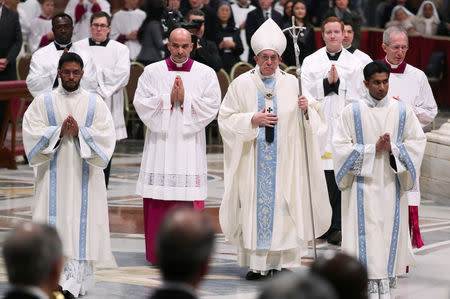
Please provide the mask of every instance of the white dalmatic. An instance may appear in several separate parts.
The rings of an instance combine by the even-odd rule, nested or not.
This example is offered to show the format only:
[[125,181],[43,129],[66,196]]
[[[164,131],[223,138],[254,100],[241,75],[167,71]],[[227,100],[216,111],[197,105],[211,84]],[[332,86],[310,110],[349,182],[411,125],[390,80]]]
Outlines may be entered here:
[[91,39],[84,39],[74,44],[74,45],[90,53],[93,59],[96,71],[98,86],[98,93],[104,98],[105,102],[110,110],[113,117],[117,140],[125,139],[127,136],[126,126],[124,118],[124,88],[128,83],[130,72],[129,50],[126,46],[116,41],[108,39],[101,43],[96,43]]
[[[140,9],[130,10],[123,10],[123,9],[116,12],[113,16],[111,23],[111,31],[109,35],[111,39],[120,41],[125,35],[129,34],[133,31],[138,30],[146,17],[146,13]],[[124,44],[128,47],[129,51],[130,60],[135,60],[141,50],[141,43],[137,40],[125,40]]]
[[[347,104],[359,98],[362,93],[363,84],[362,63],[349,52],[343,48],[337,60],[330,60],[327,55],[325,46],[305,58],[303,63],[301,76],[302,84],[320,104],[327,119],[328,126],[327,141],[325,145],[321,150],[323,166],[324,170],[333,170],[332,154],[333,152],[332,143],[332,138],[336,123],[342,111]],[[327,95],[324,92],[324,79],[328,78],[328,73],[334,63],[340,80],[338,94],[332,92]]]
[[[389,280],[406,273],[406,267],[415,263],[408,231],[408,202],[400,199],[400,191],[412,189],[421,164],[426,142],[426,138],[412,109],[404,103],[388,97],[378,101],[367,95],[365,99],[346,106],[340,118],[333,138],[334,154],[334,169],[338,186],[342,191],[342,247],[343,251],[355,256],[367,267],[369,279],[375,281],[370,287],[372,292],[378,292],[381,298],[388,298]],[[376,143],[384,133],[390,133],[392,156],[386,151],[376,153]],[[395,167],[391,163],[395,161]]]
[[[184,71],[170,70],[170,58],[148,65],[145,69],[139,80],[133,103],[140,118],[147,128],[143,154],[136,192],[143,197],[164,200],[189,201],[205,200],[207,196],[207,173],[205,128],[216,116],[220,104],[221,94],[216,73],[209,67],[190,59],[185,63],[192,66]],[[182,107],[177,101],[173,106],[171,102],[171,91],[177,74],[182,78],[184,89],[184,102]]]
[[[331,209],[328,199],[324,173],[321,166],[319,142],[326,133],[326,121],[320,106],[304,88],[304,94],[309,100],[308,114],[309,120],[305,121],[307,137],[303,136],[302,123],[302,113],[297,104],[298,92],[298,80],[293,76],[278,69],[273,77],[261,78],[259,67],[239,76],[230,86],[221,106],[218,119],[220,131],[224,144],[224,172],[225,190],[220,209],[220,223],[226,239],[238,248],[238,265],[249,267],[251,271],[266,274],[268,270],[300,266],[302,256],[308,254],[308,241],[312,239],[312,229],[307,177],[310,177],[316,236],[323,234],[329,227],[331,219]],[[265,139],[265,127],[253,126],[251,122],[253,115],[264,107],[269,107],[265,94],[275,95],[273,102],[273,109],[279,120],[274,128],[274,140],[269,144]],[[305,151],[303,137],[307,140],[309,159],[309,174],[306,170]]]
[[[106,167],[113,153],[115,144],[115,134],[111,115],[102,98],[96,94],[85,91],[80,88],[72,93],[60,88],[43,94],[34,99],[24,115],[23,126],[24,146],[30,166],[36,168],[35,192],[33,210],[33,221],[39,221],[48,223],[56,228],[62,240],[64,255],[70,259],[83,260],[112,260],[110,244],[107,199],[104,177],[102,169]],[[65,136],[60,138],[61,127],[63,122],[70,114],[77,122],[79,129],[77,137]]]
[[[423,128],[431,123],[437,114],[437,105],[427,78],[424,72],[408,64],[407,63],[403,73],[396,73],[395,71],[391,71],[389,82],[389,94],[394,97],[406,103],[411,107]],[[411,191],[405,193],[404,195],[408,200],[410,206],[419,206],[421,200],[419,183],[420,169],[418,169],[418,176],[415,184]]]
[[[61,85],[60,79],[57,78],[57,69],[59,60],[64,51],[54,42],[40,49],[33,53],[30,65],[30,70],[26,80],[27,87],[31,94],[36,97],[46,91],[50,91],[52,90],[56,80],[58,80],[58,85]],[[84,65],[83,69],[84,73],[80,83],[81,87],[90,92],[96,92],[98,87],[97,78],[94,64],[92,59],[90,53],[74,45],[71,45],[69,52],[77,53],[82,58]]]
[[[88,0],[83,0],[82,5],[82,9],[84,12],[80,20],[77,21],[76,14],[77,7],[80,1],[78,0],[69,0],[65,9],[65,13],[71,16],[73,21],[74,27],[72,39],[73,43],[74,42],[90,37],[90,19],[93,13],[92,11],[94,5]],[[108,1],[104,0],[97,0],[97,5],[99,5],[101,11],[111,14],[110,9],[110,5]]]
[[34,28],[33,29],[30,34],[30,36],[28,40],[28,46],[31,53],[35,52],[39,47],[42,39],[46,37],[43,37],[48,34],[48,33],[52,31],[52,20],[50,19],[44,19],[40,17],[33,19],[30,23],[30,28]]

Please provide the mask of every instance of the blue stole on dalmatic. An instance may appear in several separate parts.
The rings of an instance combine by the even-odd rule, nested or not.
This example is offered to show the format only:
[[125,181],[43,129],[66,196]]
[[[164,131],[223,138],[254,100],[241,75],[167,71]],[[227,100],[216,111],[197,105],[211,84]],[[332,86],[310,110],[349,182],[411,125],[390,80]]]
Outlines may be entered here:
[[[358,252],[359,260],[363,265],[367,267],[366,234],[365,227],[364,196],[364,176],[356,176],[357,188],[357,202],[358,242]],[[364,142],[361,117],[360,102],[353,102],[353,114],[356,137],[356,141],[355,148],[345,162],[337,174],[336,179],[338,185],[350,168],[360,155],[364,147]],[[396,192],[395,203],[394,220],[390,246],[387,272],[389,277],[395,277],[394,268],[398,243],[400,215],[400,185],[398,175],[396,175]],[[401,159],[405,162],[414,182],[416,174],[414,166],[402,141],[406,119],[406,107],[404,102],[398,102],[399,106],[399,120],[396,144],[400,151]]]
[[[272,237],[275,199],[277,152],[277,127],[275,124],[274,131],[274,140],[270,143],[266,142],[265,135],[265,127],[260,125],[257,140],[257,246],[256,248],[260,250],[266,250],[270,249]],[[266,78],[262,80],[266,89],[271,90],[275,88],[276,81],[275,78]],[[266,105],[266,100],[262,92],[258,89],[258,112]],[[277,98],[275,94],[273,98],[273,107],[274,111],[272,113],[277,114]]]

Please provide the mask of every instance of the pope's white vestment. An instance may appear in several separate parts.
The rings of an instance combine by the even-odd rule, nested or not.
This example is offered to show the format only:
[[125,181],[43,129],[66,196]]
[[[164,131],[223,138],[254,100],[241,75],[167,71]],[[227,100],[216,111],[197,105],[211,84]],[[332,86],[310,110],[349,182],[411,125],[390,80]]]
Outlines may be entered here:
[[[387,96],[379,102],[367,95],[365,99],[346,106],[337,124],[333,140],[334,150],[334,167],[337,183],[342,192],[342,250],[355,256],[367,267],[369,280],[380,280],[380,294],[388,279],[405,274],[407,265],[415,265],[408,229],[408,201],[400,198],[400,191],[411,189],[419,171],[426,143],[426,139],[412,108]],[[386,133],[390,134],[393,159],[395,159],[396,169],[391,166],[389,153],[385,151],[376,153],[376,141]]]
[[[220,210],[220,223],[226,240],[238,247],[238,265],[249,267],[251,271],[265,274],[268,270],[300,266],[301,257],[307,254],[307,242],[312,239],[312,230],[305,160],[303,134],[301,121],[302,113],[297,104],[298,82],[295,77],[277,69],[273,78],[262,79],[257,68],[241,75],[232,82],[220,108],[218,120],[220,131],[224,144],[225,191]],[[326,121],[319,104],[304,90],[309,102],[308,114],[309,120],[305,120],[308,149],[316,237],[327,231],[330,224],[331,214],[324,174],[321,165],[319,140],[326,135]],[[266,105],[262,91],[265,87],[270,89],[275,96],[273,102],[274,112],[278,117],[278,122],[275,126],[274,142],[270,143],[265,141],[265,127],[255,127],[250,123],[254,113]]]
[[[327,119],[328,126],[327,141],[321,152],[324,170],[333,170],[332,153],[333,153],[332,142],[333,132],[336,126],[336,122],[339,117],[341,112],[346,105],[354,100],[359,98],[362,93],[363,84],[362,63],[357,59],[351,53],[343,48],[337,60],[330,60],[326,51],[326,46],[305,58],[303,63],[301,77],[303,85],[320,104]],[[323,80],[328,77],[328,73],[333,63],[336,67],[340,82],[339,85],[338,94],[332,92],[327,95],[324,94]]]
[[[122,36],[124,38],[125,35],[129,34],[133,31],[138,30],[146,17],[146,13],[140,9],[136,9],[134,10],[120,10],[116,12],[113,16],[111,23],[111,27],[110,38],[114,40],[122,41],[118,38]],[[125,40],[124,44],[128,47],[129,51],[130,60],[135,60],[141,50],[141,43],[137,40]]]
[[[85,11],[82,15],[80,20],[77,20],[77,16],[76,9],[79,4],[80,0],[69,0],[65,8],[65,12],[72,17],[74,27],[72,41],[75,42],[81,40],[90,36],[90,19],[93,13],[93,4],[88,0],[83,0],[81,5]],[[97,0],[96,3],[100,8],[100,10],[105,12],[110,15],[111,7],[109,2],[105,0]]]
[[107,39],[104,43],[96,43],[88,38],[77,42],[73,45],[91,53],[97,76],[98,88],[98,92],[105,101],[112,114],[116,133],[116,139],[119,140],[126,138],[127,134],[124,116],[124,88],[128,83],[130,72],[129,50],[126,46],[116,41]]
[[[70,258],[82,260],[106,260],[111,258],[106,190],[102,170],[107,164],[114,150],[115,138],[111,115],[103,100],[97,94],[91,94],[81,89],[69,94],[60,87],[54,91],[45,93],[34,99],[24,115],[23,126],[24,145],[30,165],[37,169],[35,192],[35,201],[33,209],[33,220],[47,222],[56,227],[63,242],[64,255]],[[77,121],[79,128],[79,134],[77,138],[67,137],[59,138],[62,123],[70,115]]]
[[[62,49],[58,49],[56,44],[53,42],[48,45],[39,49],[33,53],[30,65],[30,70],[26,80],[27,87],[33,97],[37,97],[45,91],[49,91],[52,90],[57,76],[58,63],[60,58],[64,51]],[[84,73],[80,83],[81,87],[90,92],[96,92],[98,87],[95,67],[90,54],[82,49],[81,49],[73,44],[68,51],[76,53],[82,58],[84,65],[83,69]]]

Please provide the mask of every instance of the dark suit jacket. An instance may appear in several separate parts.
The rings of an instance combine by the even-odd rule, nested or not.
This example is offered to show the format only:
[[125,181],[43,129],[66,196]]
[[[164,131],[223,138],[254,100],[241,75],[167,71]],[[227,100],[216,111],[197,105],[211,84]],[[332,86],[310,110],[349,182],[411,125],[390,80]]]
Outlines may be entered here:
[[4,299],[39,299],[38,297],[25,291],[23,291],[17,288],[8,291],[5,296]]
[[[246,27],[245,25],[247,43],[250,47],[249,52],[248,62],[254,65],[256,64],[253,58],[255,54],[251,48],[251,38],[258,28],[265,22],[265,18],[263,12],[261,8],[256,8],[256,9],[248,13],[246,21]],[[278,24],[281,29],[282,27],[282,15],[273,9],[271,11],[271,18]]]
[[0,58],[5,58],[8,60],[8,64],[5,70],[0,72],[0,81],[16,80],[16,58],[20,51],[22,43],[22,38],[21,29],[19,21],[18,13],[14,11],[9,9],[4,6],[2,10],[0,21]]
[[148,298],[151,299],[197,299],[198,297],[188,292],[178,289],[158,289]]
[[197,49],[191,53],[191,58],[212,68],[216,73],[221,69],[223,65],[220,57],[218,49],[215,42],[208,40],[203,37],[199,42],[201,49]]

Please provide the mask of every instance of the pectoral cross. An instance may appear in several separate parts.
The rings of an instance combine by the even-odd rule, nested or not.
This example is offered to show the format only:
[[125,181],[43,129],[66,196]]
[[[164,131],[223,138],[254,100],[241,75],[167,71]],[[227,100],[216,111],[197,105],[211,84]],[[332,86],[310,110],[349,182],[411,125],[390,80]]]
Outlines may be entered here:
[[272,113],[273,109],[270,107],[266,110],[268,113]]

